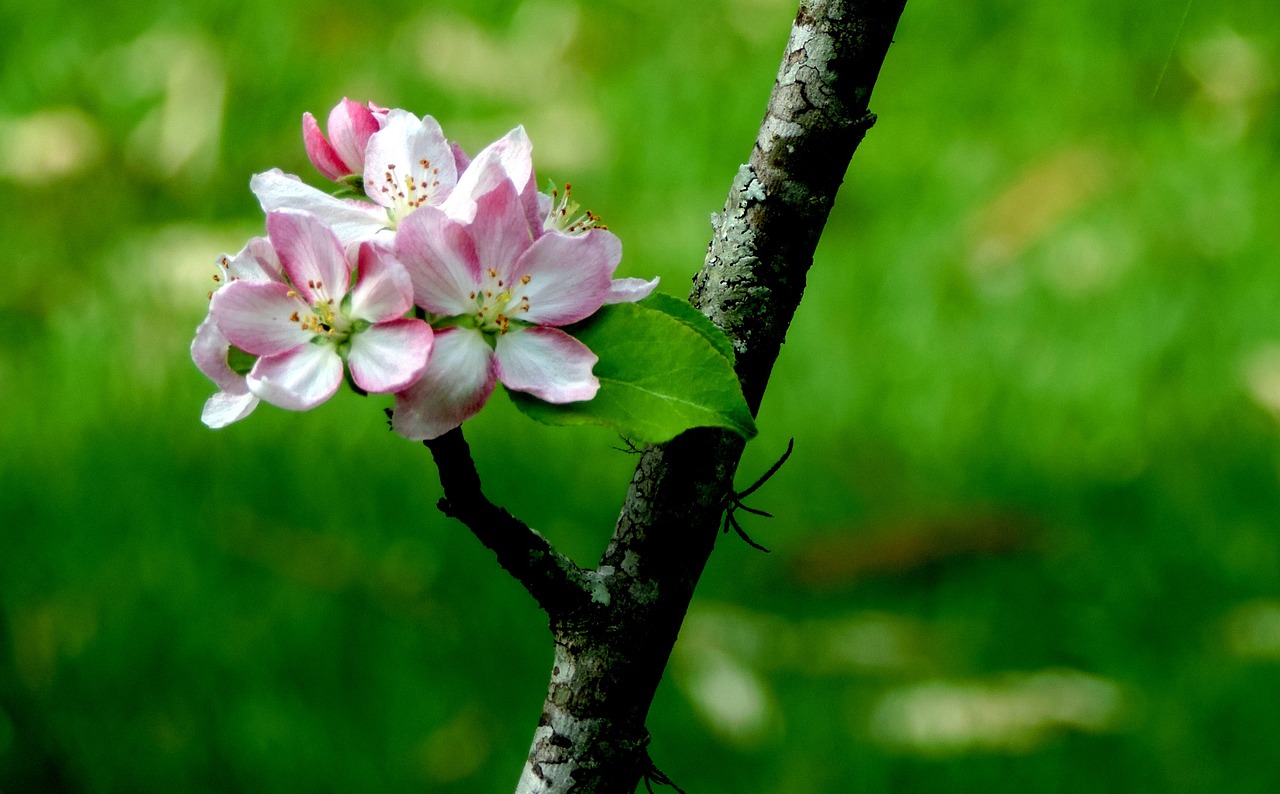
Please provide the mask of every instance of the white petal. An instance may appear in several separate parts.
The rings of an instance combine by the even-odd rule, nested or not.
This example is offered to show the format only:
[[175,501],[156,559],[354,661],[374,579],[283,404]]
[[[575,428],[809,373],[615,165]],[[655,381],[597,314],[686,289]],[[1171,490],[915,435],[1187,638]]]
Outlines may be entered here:
[[611,284],[609,295],[605,300],[605,304],[639,301],[651,294],[659,283],[659,278],[655,278],[650,281],[634,278],[614,279]]
[[[389,111],[380,130],[369,139],[364,170],[365,191],[373,200],[390,209],[395,209],[403,216],[409,207],[438,204],[453,188],[457,178],[454,154],[436,120],[428,115],[419,120],[412,113],[398,109]],[[413,179],[411,191],[409,179]]]
[[495,383],[493,352],[480,333],[475,330],[455,327],[437,332],[431,359],[424,375],[406,390],[397,394],[392,424],[395,431],[414,441],[435,438],[458,426],[481,409],[491,394]]
[[530,327],[507,333],[498,338],[496,353],[498,377],[508,388],[529,393],[547,402],[562,403],[591,400],[599,389],[599,381],[591,372],[598,358],[586,345],[558,329],[543,327]]
[[331,345],[306,343],[278,355],[260,357],[247,377],[248,385],[252,392],[262,399],[276,406],[290,410],[308,410],[322,403],[335,393],[342,382],[343,368],[341,359]]
[[310,212],[329,225],[344,245],[371,238],[390,226],[385,209],[363,201],[338,199],[303,183],[299,178],[276,169],[253,176],[251,180],[251,188],[265,212],[288,209]]
[[226,392],[219,392],[210,397],[206,402],[201,417],[203,423],[211,429],[219,429],[246,417],[256,408],[260,399],[247,391],[242,394],[233,394]]
[[238,280],[284,281],[283,270],[277,254],[266,237],[254,237],[248,241],[242,250],[232,257],[224,257],[225,265],[229,279]]
[[433,331],[424,321],[415,319],[397,319],[375,325],[351,337],[348,361],[353,380],[364,390],[371,393],[390,393],[404,389],[420,378],[427,366],[433,343]]

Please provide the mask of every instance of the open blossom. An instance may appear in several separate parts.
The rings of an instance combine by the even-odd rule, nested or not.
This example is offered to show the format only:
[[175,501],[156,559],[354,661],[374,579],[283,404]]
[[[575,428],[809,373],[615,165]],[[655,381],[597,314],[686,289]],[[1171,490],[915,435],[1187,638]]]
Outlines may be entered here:
[[[202,421],[211,428],[220,428],[246,417],[256,408],[259,400],[248,388],[245,376],[231,367],[228,361],[231,343],[208,316],[197,330],[191,349],[193,359],[200,371],[218,385],[219,391],[208,399],[202,412]],[[254,237],[234,256],[221,255],[217,263],[219,272],[213,276],[216,290],[235,280],[284,282],[283,271],[277,255],[266,238]]]
[[[392,428],[412,439],[432,439],[457,426],[480,410],[500,380],[508,389],[526,392],[547,402],[562,403],[592,399],[600,385],[591,371],[598,358],[583,344],[558,328],[590,317],[612,297],[614,272],[621,258],[621,244],[613,234],[596,228],[574,236],[531,226],[522,197],[515,184],[505,179],[477,199],[470,222],[463,222],[436,207],[425,207],[405,220],[396,236],[395,253],[411,275],[415,302],[439,320],[432,362],[421,379],[397,395]],[[631,301],[644,296],[635,289]]]
[[420,119],[405,110],[388,110],[380,121],[381,128],[369,136],[363,155],[363,177],[360,184],[367,199],[338,198],[306,184],[296,177],[276,169],[253,176],[251,187],[266,212],[289,209],[311,212],[330,226],[344,243],[380,238],[388,241],[405,218],[423,206],[438,206],[451,215],[466,221],[474,214],[475,199],[501,181],[511,181],[520,186],[523,205],[532,223],[540,211],[538,195],[535,188],[531,155],[532,144],[520,126],[482,151],[471,161],[459,147],[448,142],[438,123],[428,115]]
[[[386,393],[399,391],[415,381],[424,372],[432,347],[432,331],[424,321],[403,317],[412,305],[412,287],[408,274],[385,247],[368,241],[353,249],[355,263],[336,235],[320,219],[306,213],[279,211],[267,215],[268,236],[288,280],[237,280],[219,289],[211,299],[210,320],[231,345],[258,358],[244,381],[250,394],[286,409],[307,410],[325,401],[337,391],[343,379],[344,358],[356,385],[367,392]],[[353,270],[358,274],[354,285],[350,284]]]

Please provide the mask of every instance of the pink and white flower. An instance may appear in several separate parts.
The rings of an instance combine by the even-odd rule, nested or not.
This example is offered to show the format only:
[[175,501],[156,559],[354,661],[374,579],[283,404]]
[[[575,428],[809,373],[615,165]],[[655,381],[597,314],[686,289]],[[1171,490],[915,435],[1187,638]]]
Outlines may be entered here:
[[348,176],[363,174],[366,151],[370,137],[380,129],[381,124],[371,108],[345,98],[331,110],[328,120],[328,139],[322,132],[316,119],[310,112],[304,113],[302,122],[304,143],[309,159],[318,170],[332,181],[344,181]]
[[[209,319],[231,345],[258,358],[244,381],[251,395],[286,409],[307,411],[333,396],[342,382],[344,359],[355,385],[366,392],[387,393],[403,390],[424,372],[433,344],[432,330],[424,321],[403,317],[412,306],[413,288],[407,272],[383,245],[367,241],[353,250],[355,262],[334,232],[317,217],[303,212],[279,211],[267,215],[267,231],[288,282],[236,280],[214,293]],[[358,276],[351,285],[353,269]]]
[[[397,395],[392,428],[412,439],[435,439],[480,411],[499,380],[509,389],[526,392],[546,402],[563,403],[593,399],[600,385],[591,370],[598,359],[584,344],[558,328],[590,317],[610,299],[615,285],[612,276],[621,258],[621,243],[614,234],[598,228],[573,236],[530,223],[524,198],[513,182],[504,179],[476,199],[469,221],[460,220],[438,207],[426,206],[404,220],[396,236],[395,253],[410,274],[415,302],[437,319],[434,357],[422,378]],[[641,291],[632,291],[627,299],[639,300]]]
[[473,160],[468,160],[464,152],[446,139],[438,123],[428,115],[420,119],[407,111],[395,109],[386,111],[378,131],[369,136],[364,153],[362,188],[369,201],[331,196],[278,169],[254,175],[250,186],[266,212],[291,209],[313,213],[330,226],[345,244],[378,238],[389,241],[402,220],[423,206],[438,206],[451,215],[468,222],[474,213],[475,199],[501,181],[509,180],[520,186],[523,204],[532,223],[541,210],[534,182],[530,141],[521,126],[481,151]]
[[388,110],[382,122],[382,127],[368,138],[364,153],[362,188],[370,201],[338,198],[308,185],[296,177],[276,169],[255,175],[250,184],[264,211],[301,210],[315,215],[331,228],[344,244],[382,237],[388,239],[400,221],[419,206],[442,203],[458,181],[454,153],[437,122],[429,116],[420,119],[405,110]]
[[[233,368],[227,359],[232,346],[209,316],[197,329],[191,348],[193,360],[201,371],[218,385],[219,391],[207,400],[202,413],[202,421],[211,428],[220,428],[246,417],[256,408],[259,400],[249,389],[244,375]],[[277,255],[266,238],[254,237],[235,256],[221,255],[217,261],[218,273],[214,275],[215,291],[229,283],[242,280],[272,282],[284,282],[283,271]]]

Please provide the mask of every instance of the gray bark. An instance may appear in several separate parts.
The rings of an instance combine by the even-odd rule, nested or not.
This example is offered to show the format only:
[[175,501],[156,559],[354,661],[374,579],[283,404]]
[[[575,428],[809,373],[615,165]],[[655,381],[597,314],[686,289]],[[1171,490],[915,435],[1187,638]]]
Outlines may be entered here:
[[[633,791],[645,776],[661,781],[648,755],[645,719],[696,586],[719,533],[722,515],[734,498],[732,482],[745,442],[731,431],[696,429],[642,453],[612,539],[595,571],[583,571],[554,551],[545,540],[482,497],[473,466],[461,482],[446,483],[442,510],[466,523],[494,551],[505,568],[522,581],[547,612],[556,648],[548,694],[516,794],[615,794]],[[750,160],[735,177],[723,211],[713,218],[714,235],[689,300],[730,336],[736,350],[736,369],[754,414],[802,293],[816,246],[851,157],[875,118],[868,111],[869,98],[906,0],[815,0],[802,1]],[[444,472],[467,456],[459,433],[428,444]]]

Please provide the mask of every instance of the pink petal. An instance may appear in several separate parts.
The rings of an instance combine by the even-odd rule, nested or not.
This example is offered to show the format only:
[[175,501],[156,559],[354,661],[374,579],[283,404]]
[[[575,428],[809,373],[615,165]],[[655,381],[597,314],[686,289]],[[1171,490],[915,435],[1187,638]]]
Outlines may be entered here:
[[317,216],[327,224],[344,244],[372,238],[381,231],[389,228],[389,221],[385,209],[365,201],[339,199],[307,185],[295,176],[286,174],[277,168],[254,176],[251,180],[251,188],[265,212],[288,209],[305,211]]
[[249,389],[260,398],[276,406],[290,410],[310,410],[331,397],[342,383],[343,367],[341,359],[331,345],[305,343],[281,353],[260,358],[247,376]]
[[450,142],[450,148],[453,153],[456,171],[460,176],[468,166],[471,161],[471,159],[461,145],[456,142]]
[[227,358],[231,343],[217,328],[211,318],[207,318],[198,329],[191,348],[193,359],[201,371],[218,385],[220,390],[206,401],[202,414],[202,421],[211,428],[217,429],[243,418],[253,411],[259,399],[249,392],[245,378],[230,368]]
[[482,150],[458,177],[456,186],[442,206],[451,216],[465,222],[474,217],[478,200],[502,182],[511,182],[522,197],[526,197],[530,207],[526,208],[526,214],[531,211],[536,214],[537,201],[532,160],[532,144],[523,127],[519,126],[502,138]]
[[522,288],[522,295],[528,299],[530,308],[520,318],[534,324],[559,326],[575,322],[593,314],[611,294],[613,273],[621,259],[621,244],[616,236],[606,230],[592,229],[584,234],[572,236],[553,231],[545,233],[533,243],[516,264],[512,274],[513,279],[529,278]]
[[455,327],[436,332],[433,352],[425,374],[407,390],[397,393],[392,425],[395,431],[414,441],[435,438],[456,427],[479,411],[492,393],[496,379],[493,352],[480,333],[472,329]]
[[414,302],[433,314],[450,316],[473,313],[476,308],[474,296],[481,281],[479,261],[473,240],[462,225],[450,219],[436,207],[425,207],[413,213],[400,224],[395,241],[395,255],[409,273],[413,288]]
[[467,228],[474,241],[482,273],[493,269],[506,286],[521,275],[512,272],[520,255],[528,249],[532,241],[532,234],[514,185],[508,181],[502,181],[478,199],[474,218]]
[[416,381],[426,369],[433,342],[433,331],[424,321],[415,319],[399,319],[377,324],[352,336],[347,360],[354,382],[369,393],[390,393],[404,389]]
[[586,345],[558,329],[542,327],[529,327],[507,333],[498,338],[495,354],[498,378],[510,389],[527,392],[544,401],[554,403],[565,403],[592,399],[599,388],[599,381],[591,372],[598,358]]
[[207,317],[198,328],[191,346],[192,357],[199,370],[217,385],[221,390],[240,394],[247,393],[244,377],[232,370],[228,363],[228,354],[231,343],[218,328],[211,317]]
[[211,429],[219,429],[248,416],[257,406],[259,402],[258,397],[247,391],[242,394],[236,394],[225,392],[219,392],[211,396],[206,402],[203,409],[201,418],[203,423]]
[[403,316],[413,306],[413,286],[408,273],[394,255],[381,244],[366,241],[359,247],[357,280],[351,294],[350,316],[376,323]]
[[379,130],[379,124],[368,107],[345,98],[331,111],[328,121],[328,133],[334,149],[348,167],[346,173],[363,173],[367,146],[371,136]]
[[328,179],[336,181],[353,172],[340,155],[324,136],[315,118],[309,111],[303,114],[303,129],[304,145],[309,158],[314,166]]
[[323,304],[330,299],[336,306],[346,294],[350,286],[351,266],[347,259],[344,247],[330,228],[314,215],[295,211],[279,211],[268,214],[266,224],[269,236],[285,271],[296,290],[303,294],[311,305]]
[[453,153],[438,123],[430,115],[418,120],[413,114],[397,109],[388,112],[381,129],[369,139],[364,170],[365,191],[373,200],[390,210],[402,206],[408,199],[407,179],[412,178],[418,197],[425,192],[428,197],[424,204],[436,204],[452,189],[457,179]]
[[649,281],[637,278],[612,279],[609,295],[605,300],[605,304],[639,301],[651,294],[659,283],[659,278],[655,278]]
[[274,282],[236,281],[216,291],[210,304],[210,317],[231,344],[253,355],[264,356],[280,354],[313,338],[314,333],[302,329],[300,322],[292,319],[296,315],[305,316],[311,313],[309,308],[286,284]]

